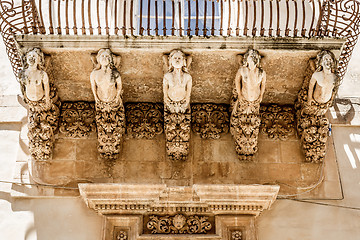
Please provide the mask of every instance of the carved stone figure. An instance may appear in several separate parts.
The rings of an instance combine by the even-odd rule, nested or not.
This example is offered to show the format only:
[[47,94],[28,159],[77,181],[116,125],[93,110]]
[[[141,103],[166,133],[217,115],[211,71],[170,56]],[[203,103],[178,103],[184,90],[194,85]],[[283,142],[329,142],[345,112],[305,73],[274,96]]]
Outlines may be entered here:
[[230,121],[230,131],[235,140],[236,146],[236,151],[242,160],[249,160],[258,151],[257,142],[260,124],[261,121],[259,111],[265,89],[266,79],[266,75],[260,66],[260,61],[261,57],[258,51],[251,49],[249,49],[243,57],[243,62],[239,61],[241,65],[235,77],[235,87],[233,92],[233,96],[231,104],[232,111]]
[[60,113],[59,108],[60,104],[55,87],[50,84],[48,74],[45,72],[44,55],[40,49],[36,48],[30,50],[25,54],[24,63],[23,61],[24,68],[21,74],[21,84],[25,102],[27,103],[29,108],[28,121],[28,129],[29,147],[32,158],[36,160],[44,160],[51,159],[54,140],[54,136],[58,128],[59,117]]
[[95,98],[96,120],[98,135],[98,150],[101,156],[105,159],[116,159],[121,149],[122,139],[125,132],[125,112],[121,96],[122,94],[122,84],[120,74],[117,68],[120,62],[120,57],[115,55],[108,49],[101,49],[96,56],[96,58],[92,58],[93,62],[96,64],[90,76],[91,87]]
[[329,51],[324,50],[319,53],[315,61],[311,59],[307,71],[303,85],[299,93],[298,98],[295,104],[297,121],[297,129],[303,145],[303,149],[305,153],[305,160],[308,162],[322,162],[325,156],[326,150],[326,143],[329,130],[329,120],[325,117],[325,113],[332,104],[338,88],[339,82],[339,78],[336,71],[337,62],[334,55]]
[[170,159],[175,160],[186,160],[189,150],[190,128],[191,118],[190,99],[192,84],[192,77],[188,72],[188,68],[191,63],[191,57],[187,58],[183,52],[179,50],[173,50],[168,57],[168,60],[164,59],[165,64],[167,67],[167,71],[164,76],[163,81],[164,103],[164,124],[166,139],[166,143],[167,153]]

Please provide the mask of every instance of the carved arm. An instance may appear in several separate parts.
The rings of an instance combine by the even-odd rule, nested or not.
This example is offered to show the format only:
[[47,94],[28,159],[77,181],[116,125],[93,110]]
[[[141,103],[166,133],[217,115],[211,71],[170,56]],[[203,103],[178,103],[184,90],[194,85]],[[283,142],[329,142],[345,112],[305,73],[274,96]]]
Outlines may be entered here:
[[310,105],[311,105],[312,101],[314,101],[313,97],[313,93],[316,82],[316,79],[314,78],[314,74],[311,78],[310,83],[309,81],[308,95],[308,99],[307,104]]
[[100,101],[97,95],[97,88],[96,84],[93,74],[93,72],[90,76],[91,87],[95,100],[95,102],[99,102]]

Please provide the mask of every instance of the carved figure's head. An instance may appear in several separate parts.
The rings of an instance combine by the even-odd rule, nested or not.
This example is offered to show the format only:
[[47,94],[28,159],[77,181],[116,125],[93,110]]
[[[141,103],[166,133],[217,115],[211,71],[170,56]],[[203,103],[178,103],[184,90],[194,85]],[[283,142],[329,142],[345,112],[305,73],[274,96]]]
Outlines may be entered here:
[[249,67],[251,69],[256,68],[254,67],[259,67],[260,63],[261,56],[257,50],[252,49],[248,49],[248,50],[244,55],[243,60],[243,64],[245,67]]
[[25,56],[25,68],[27,68],[29,66],[36,66],[40,69],[42,69],[44,66],[44,55],[40,49],[38,48],[33,48],[28,51]]
[[337,62],[333,53],[327,50],[323,50],[317,55],[316,62],[316,71],[321,71],[325,69],[329,70],[333,73],[337,72],[336,71],[337,66]]
[[114,63],[112,53],[110,50],[111,49],[100,49],[96,57],[97,63],[101,65],[99,66],[106,66],[110,65],[111,68],[114,67]]
[[182,51],[178,50],[174,50],[170,53],[169,58],[169,70],[172,71],[175,67],[175,69],[186,68],[187,64],[186,61],[186,57],[184,53]]
[[186,221],[186,220],[185,216],[181,215],[182,214],[178,214],[174,216],[173,219],[173,224],[175,228],[180,229],[185,225]]

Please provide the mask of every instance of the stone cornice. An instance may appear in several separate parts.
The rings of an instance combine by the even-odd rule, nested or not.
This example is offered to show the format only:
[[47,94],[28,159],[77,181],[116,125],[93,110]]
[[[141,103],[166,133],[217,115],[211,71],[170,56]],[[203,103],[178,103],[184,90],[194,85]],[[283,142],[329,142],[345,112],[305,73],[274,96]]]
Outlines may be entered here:
[[64,36],[60,35],[17,35],[16,40],[21,48],[27,48],[38,47],[45,50],[50,49],[58,49],[62,51],[66,49],[88,50],[106,48],[114,49],[123,48],[129,49],[133,48],[138,49],[152,49],[171,50],[175,48],[204,49],[245,49],[249,48],[266,49],[301,50],[319,50],[323,49],[334,50],[340,50],[345,42],[345,39],[337,38],[321,38],[315,37],[311,38],[291,37],[278,38],[272,37],[190,37],[165,36],[151,37],[146,36],[140,37],[106,36],[78,36],[68,35]]
[[267,185],[194,185],[191,187],[168,187],[165,185],[148,185],[144,184],[140,185],[128,184],[79,184],[80,194],[87,206],[100,214],[170,214],[180,212],[184,212],[194,214],[245,214],[258,215],[264,210],[269,209],[272,204],[275,200],[279,190],[279,186]]

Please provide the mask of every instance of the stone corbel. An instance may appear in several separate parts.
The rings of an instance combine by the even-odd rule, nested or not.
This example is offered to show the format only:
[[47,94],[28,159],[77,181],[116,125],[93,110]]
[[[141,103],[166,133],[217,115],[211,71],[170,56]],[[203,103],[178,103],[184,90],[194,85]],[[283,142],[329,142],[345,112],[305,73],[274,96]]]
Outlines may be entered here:
[[80,193],[87,206],[105,217],[103,240],[127,239],[139,240],[180,239],[187,239],[188,234],[192,234],[192,238],[215,240],[242,239],[256,239],[256,232],[255,219],[263,211],[270,208],[275,200],[280,186],[262,185],[194,185],[190,187],[168,187],[162,184],[79,184]]
[[98,150],[102,158],[105,159],[113,160],[117,158],[120,152],[124,133],[125,133],[125,112],[122,99],[122,86],[121,77],[118,69],[120,62],[120,56],[116,56],[108,49],[100,49],[96,56],[92,54],[92,60],[94,64],[94,69],[90,76],[91,87],[94,95],[96,112],[95,116],[97,129],[98,143]]
[[189,144],[191,129],[190,127],[191,123],[191,115],[190,100],[192,84],[192,78],[188,71],[190,65],[192,60],[191,56],[186,56],[181,50],[173,50],[168,56],[164,54],[164,63],[166,71],[163,80],[164,104],[164,127],[166,139],[166,148],[169,159],[174,160],[186,160],[189,152]]
[[297,100],[295,103],[297,126],[298,135],[300,136],[305,156],[305,161],[315,163],[322,162],[326,153],[326,143],[329,132],[329,120],[324,116],[328,109],[332,104],[338,89],[340,79],[339,78],[336,72],[337,66],[337,62],[333,53],[325,50],[320,52],[315,59],[310,59],[309,64],[301,90],[299,92]]
[[26,52],[23,61],[23,70],[21,73],[21,89],[24,97],[24,101],[28,104],[28,127],[29,149],[31,156],[34,160],[48,160],[52,158],[52,152],[56,133],[58,129],[60,112],[60,101],[58,97],[56,88],[54,86],[50,81],[45,66],[45,57],[43,52],[37,47]]
[[262,100],[265,89],[266,79],[266,75],[260,66],[261,57],[258,51],[250,49],[243,56],[239,55],[239,59],[240,67],[236,75],[231,104],[230,131],[235,140],[236,151],[241,160],[251,160],[258,149],[258,137],[261,120],[260,113],[260,104]]

